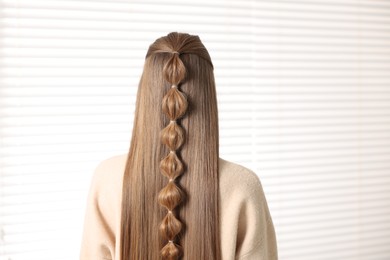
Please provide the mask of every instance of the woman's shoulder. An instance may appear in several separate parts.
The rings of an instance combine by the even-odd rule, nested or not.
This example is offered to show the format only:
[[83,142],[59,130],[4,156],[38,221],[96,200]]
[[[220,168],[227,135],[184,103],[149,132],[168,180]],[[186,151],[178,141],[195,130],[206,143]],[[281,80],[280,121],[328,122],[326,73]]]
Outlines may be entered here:
[[122,181],[125,169],[127,158],[127,154],[120,154],[107,157],[99,162],[95,167],[93,175],[93,185],[98,189],[112,190],[118,190],[118,188],[122,188]]
[[255,180],[253,179],[258,179],[258,176],[254,171],[247,167],[239,163],[224,159],[220,157],[219,160],[220,175],[223,177],[227,177],[238,176],[244,177],[246,179]]
[[243,195],[250,196],[252,192],[258,192],[260,188],[262,191],[261,182],[259,176],[251,169],[241,164],[221,158],[219,162],[220,172],[220,187],[222,192],[234,192],[236,196],[240,191]]
[[124,154],[119,154],[108,157],[100,161],[96,168],[96,170],[115,169],[122,168],[125,166],[127,158],[127,153],[122,153]]

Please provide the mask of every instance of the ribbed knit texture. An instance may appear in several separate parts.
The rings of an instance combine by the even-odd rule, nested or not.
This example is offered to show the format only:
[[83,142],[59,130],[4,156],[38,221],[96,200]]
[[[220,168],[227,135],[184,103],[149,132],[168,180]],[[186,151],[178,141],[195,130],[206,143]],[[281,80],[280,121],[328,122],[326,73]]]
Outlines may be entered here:
[[[251,170],[241,165],[219,158],[220,182],[221,242],[223,260],[274,260],[278,259],[276,237],[274,227],[265,196],[259,177]],[[119,252],[122,182],[127,154],[123,154],[108,158],[100,163],[95,169],[89,190],[84,223],[80,255],[80,260],[100,260],[104,259],[119,260]]]

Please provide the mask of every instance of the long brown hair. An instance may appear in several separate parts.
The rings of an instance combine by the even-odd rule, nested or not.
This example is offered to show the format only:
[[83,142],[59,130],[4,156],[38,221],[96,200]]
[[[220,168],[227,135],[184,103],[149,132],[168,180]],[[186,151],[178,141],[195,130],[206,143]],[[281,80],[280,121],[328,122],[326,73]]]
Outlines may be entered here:
[[124,174],[122,196],[120,260],[184,259],[189,260],[221,260],[219,205],[219,134],[217,100],[213,68],[213,64],[208,52],[198,36],[185,33],[172,32],[165,36],[159,38],[149,46],[145,59],[143,71],[138,88],[132,137]]

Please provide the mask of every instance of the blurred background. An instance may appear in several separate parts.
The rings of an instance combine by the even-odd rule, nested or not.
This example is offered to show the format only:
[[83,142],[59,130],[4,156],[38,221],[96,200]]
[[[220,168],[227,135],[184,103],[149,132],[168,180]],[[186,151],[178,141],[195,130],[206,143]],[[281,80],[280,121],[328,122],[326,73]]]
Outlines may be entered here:
[[94,169],[101,160],[128,151],[134,115],[136,93],[147,49],[154,40],[174,30],[198,35],[208,49],[214,64],[220,117],[220,154],[222,158],[244,165],[257,173],[262,183],[277,233],[280,260],[365,260],[390,259],[390,2],[362,0],[299,0],[283,1],[217,0],[211,1],[147,0],[137,1],[113,0],[0,0],[0,260],[69,260],[78,259],[87,193]]

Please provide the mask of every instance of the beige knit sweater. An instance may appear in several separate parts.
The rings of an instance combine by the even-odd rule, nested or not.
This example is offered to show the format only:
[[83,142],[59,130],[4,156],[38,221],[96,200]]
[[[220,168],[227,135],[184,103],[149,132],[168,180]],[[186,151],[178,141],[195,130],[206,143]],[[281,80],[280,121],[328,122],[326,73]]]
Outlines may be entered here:
[[[251,170],[241,165],[219,158],[220,180],[220,203],[222,260],[274,260],[278,259],[276,237],[274,227],[266,200],[259,177]],[[92,180],[87,201],[80,255],[80,260],[99,260],[106,259],[119,260],[120,218],[122,183],[127,154],[123,154],[108,158],[100,163],[95,169]]]

